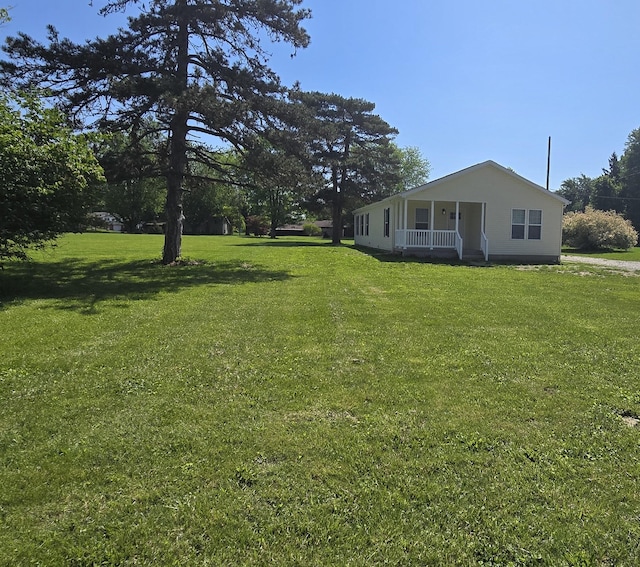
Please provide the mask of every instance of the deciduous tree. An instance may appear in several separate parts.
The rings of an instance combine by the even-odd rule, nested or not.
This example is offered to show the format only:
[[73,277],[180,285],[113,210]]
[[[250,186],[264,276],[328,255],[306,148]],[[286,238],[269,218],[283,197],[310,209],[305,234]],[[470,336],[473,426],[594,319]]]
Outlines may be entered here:
[[197,163],[191,164],[188,178],[186,184],[184,203],[186,222],[192,233],[197,233],[210,221],[216,217],[227,217],[235,227],[240,227],[243,223],[238,204],[238,194],[241,190],[239,185],[242,181],[239,177],[240,158],[236,152],[228,151],[219,151],[215,160],[220,164],[216,171],[211,171],[207,166]]
[[158,161],[159,147],[166,145],[166,141],[157,136],[141,140],[131,139],[137,134],[126,132],[116,132],[99,138],[99,142],[94,145],[94,150],[104,171],[107,182],[103,198],[103,205],[108,212],[117,214],[124,221],[125,231],[136,232],[143,221],[157,221],[163,210],[163,196],[166,192],[162,177],[162,166]]
[[423,156],[419,148],[414,146],[406,147],[395,147],[400,165],[400,182],[397,187],[398,192],[405,191],[417,187],[426,183],[430,175],[431,167],[429,160]]
[[85,224],[88,211],[98,198],[97,193],[104,180],[101,169],[85,137],[74,134],[61,113],[53,108],[44,108],[35,96],[20,96],[0,96],[0,258],[26,258],[29,248],[44,246],[64,231],[76,230]]
[[571,211],[584,212],[585,208],[590,204],[593,191],[593,179],[583,174],[578,177],[568,179],[562,182],[561,186],[557,193],[571,202],[567,207],[567,211]]
[[263,139],[253,150],[245,155],[244,163],[248,173],[249,186],[248,190],[252,195],[251,201],[256,204],[258,209],[268,217],[270,222],[270,236],[275,239],[277,227],[293,220],[297,212],[299,217],[301,204],[313,189],[315,180],[312,172],[298,156],[288,152],[281,147],[277,147]]

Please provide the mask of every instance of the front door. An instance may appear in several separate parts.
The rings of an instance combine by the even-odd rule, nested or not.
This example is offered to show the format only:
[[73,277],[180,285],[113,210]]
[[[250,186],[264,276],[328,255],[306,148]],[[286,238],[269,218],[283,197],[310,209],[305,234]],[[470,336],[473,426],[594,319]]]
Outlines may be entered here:
[[482,203],[466,203],[464,213],[464,221],[459,222],[461,227],[460,233],[464,241],[464,249],[470,249],[477,250],[481,248],[481,238],[480,238],[482,227]]
[[[464,249],[480,249],[480,239],[482,216],[482,203],[460,203],[460,208],[458,212],[458,230],[460,235],[463,240]],[[446,211],[447,219],[447,230],[456,230],[456,214],[455,209]]]
[[[448,230],[456,230],[456,214],[455,210],[448,212]],[[458,211],[458,219],[459,221],[458,228],[462,237],[464,238],[464,224],[462,221],[462,211]]]

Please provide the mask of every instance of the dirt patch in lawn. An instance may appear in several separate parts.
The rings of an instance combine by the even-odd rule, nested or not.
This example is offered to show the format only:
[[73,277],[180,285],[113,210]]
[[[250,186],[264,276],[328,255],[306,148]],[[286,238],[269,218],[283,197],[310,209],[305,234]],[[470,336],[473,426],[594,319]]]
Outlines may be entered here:
[[624,423],[630,427],[637,427],[640,423],[640,419],[636,417],[628,415],[624,415],[622,416],[621,416]]

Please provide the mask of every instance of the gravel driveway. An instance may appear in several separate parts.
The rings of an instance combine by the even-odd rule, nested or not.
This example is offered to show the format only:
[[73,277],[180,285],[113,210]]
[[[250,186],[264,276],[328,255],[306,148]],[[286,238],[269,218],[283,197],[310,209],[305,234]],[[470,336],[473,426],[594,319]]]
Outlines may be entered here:
[[561,255],[561,262],[574,262],[590,264],[630,271],[640,271],[640,262],[636,261],[626,261],[591,257],[581,256]]

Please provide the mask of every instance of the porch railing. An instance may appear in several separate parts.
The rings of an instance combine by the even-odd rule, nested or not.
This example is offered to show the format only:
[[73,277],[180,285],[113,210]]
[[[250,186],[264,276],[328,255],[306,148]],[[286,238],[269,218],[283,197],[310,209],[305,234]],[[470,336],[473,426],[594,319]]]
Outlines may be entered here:
[[456,235],[456,231],[444,230],[429,230],[401,229],[396,231],[396,246],[406,248],[442,248],[457,249]]
[[485,261],[488,261],[488,240],[485,233],[481,231],[481,250],[484,256]]
[[455,246],[458,256],[458,257],[461,261],[463,258],[463,240],[459,233],[457,231],[455,234]]

